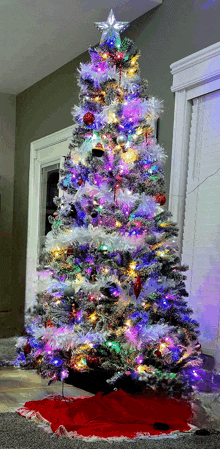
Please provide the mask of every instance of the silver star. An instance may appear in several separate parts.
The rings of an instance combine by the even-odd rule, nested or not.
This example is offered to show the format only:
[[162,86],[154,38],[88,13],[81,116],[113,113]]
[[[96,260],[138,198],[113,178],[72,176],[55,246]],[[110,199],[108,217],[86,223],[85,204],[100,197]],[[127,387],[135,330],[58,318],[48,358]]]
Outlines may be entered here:
[[101,31],[103,31],[101,38],[100,44],[107,42],[111,45],[116,45],[119,47],[121,43],[121,41],[119,33],[123,31],[129,26],[129,22],[117,22],[114,15],[112,8],[111,10],[108,17],[107,22],[96,22],[94,23],[97,28]]

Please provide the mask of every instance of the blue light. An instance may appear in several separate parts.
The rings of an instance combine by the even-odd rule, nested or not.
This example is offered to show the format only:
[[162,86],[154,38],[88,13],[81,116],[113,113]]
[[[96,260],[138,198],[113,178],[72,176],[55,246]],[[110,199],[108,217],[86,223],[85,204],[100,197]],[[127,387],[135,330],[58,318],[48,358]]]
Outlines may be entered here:
[[62,360],[60,359],[53,359],[52,362],[55,366],[60,367],[62,364]]

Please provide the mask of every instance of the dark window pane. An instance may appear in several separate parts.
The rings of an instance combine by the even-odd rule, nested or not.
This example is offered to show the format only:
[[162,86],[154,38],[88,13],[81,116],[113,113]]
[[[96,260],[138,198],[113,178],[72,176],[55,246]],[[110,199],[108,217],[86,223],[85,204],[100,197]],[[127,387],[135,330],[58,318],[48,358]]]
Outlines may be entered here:
[[45,236],[51,229],[51,225],[48,220],[48,216],[53,215],[57,208],[55,204],[53,202],[54,197],[59,195],[58,194],[58,189],[57,185],[59,181],[59,169],[54,169],[56,170],[52,170],[47,173],[47,191],[46,206],[46,210],[45,231]]

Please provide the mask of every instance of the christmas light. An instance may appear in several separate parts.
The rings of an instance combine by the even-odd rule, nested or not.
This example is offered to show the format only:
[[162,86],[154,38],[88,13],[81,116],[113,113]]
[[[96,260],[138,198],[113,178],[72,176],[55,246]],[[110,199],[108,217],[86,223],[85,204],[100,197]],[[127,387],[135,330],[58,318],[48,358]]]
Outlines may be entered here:
[[98,318],[97,314],[95,312],[89,316],[89,318],[92,322],[96,322]]
[[138,156],[136,151],[131,148],[126,152],[125,153],[121,153],[121,157],[124,161],[125,162],[129,164],[133,163],[134,161],[138,159]]

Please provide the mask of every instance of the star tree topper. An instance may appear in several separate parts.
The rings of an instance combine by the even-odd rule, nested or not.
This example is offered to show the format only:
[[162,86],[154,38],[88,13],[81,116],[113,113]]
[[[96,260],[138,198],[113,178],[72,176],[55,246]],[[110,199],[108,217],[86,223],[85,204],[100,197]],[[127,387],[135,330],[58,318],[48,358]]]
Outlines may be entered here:
[[107,22],[96,22],[94,23],[97,28],[101,31],[103,31],[101,38],[100,44],[105,43],[105,42],[109,44],[110,44],[110,46],[116,45],[119,47],[121,43],[121,41],[119,33],[123,31],[129,26],[129,22],[117,22],[114,15],[112,8],[111,10],[108,17]]

